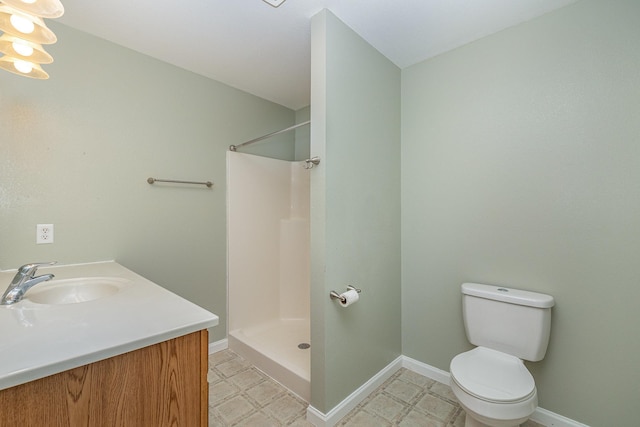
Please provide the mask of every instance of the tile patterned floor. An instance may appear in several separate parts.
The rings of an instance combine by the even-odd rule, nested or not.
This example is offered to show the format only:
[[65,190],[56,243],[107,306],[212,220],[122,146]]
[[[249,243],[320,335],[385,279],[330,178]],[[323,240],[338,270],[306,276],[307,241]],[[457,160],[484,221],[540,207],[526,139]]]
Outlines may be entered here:
[[209,427],[225,427],[229,426],[248,427],[313,426],[305,420],[307,403],[291,393],[285,388],[257,369],[244,359],[230,350],[225,350],[209,355],[209,370],[208,374],[209,388]]
[[[209,419],[209,427],[279,427],[283,426],[304,427],[313,427],[306,419],[306,403],[250,364],[246,360],[229,350],[225,350],[210,355],[208,378],[210,386]],[[464,427],[465,415],[448,386],[402,368],[378,388],[337,424],[341,427],[384,427],[388,426],[409,427]],[[521,427],[544,427],[539,424],[529,420]]]

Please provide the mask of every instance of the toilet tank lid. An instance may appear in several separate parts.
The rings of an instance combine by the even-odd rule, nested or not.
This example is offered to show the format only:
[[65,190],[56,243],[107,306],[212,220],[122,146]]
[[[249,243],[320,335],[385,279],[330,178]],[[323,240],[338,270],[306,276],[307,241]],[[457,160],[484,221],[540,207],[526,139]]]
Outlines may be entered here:
[[505,302],[513,304],[521,305],[539,308],[549,308],[554,306],[554,298],[550,295],[498,286],[473,283],[464,283],[461,288],[463,294],[488,299]]

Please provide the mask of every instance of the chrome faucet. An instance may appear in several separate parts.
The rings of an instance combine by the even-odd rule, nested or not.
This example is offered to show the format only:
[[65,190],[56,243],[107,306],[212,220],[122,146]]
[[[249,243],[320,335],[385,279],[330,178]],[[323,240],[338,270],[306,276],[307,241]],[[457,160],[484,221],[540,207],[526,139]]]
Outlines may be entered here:
[[56,260],[52,262],[44,263],[33,263],[24,265],[19,268],[11,283],[4,293],[0,301],[0,305],[10,305],[15,303],[21,301],[27,291],[34,286],[39,283],[50,280],[55,276],[52,274],[47,274],[39,276],[35,276],[38,267],[48,265],[56,264]]

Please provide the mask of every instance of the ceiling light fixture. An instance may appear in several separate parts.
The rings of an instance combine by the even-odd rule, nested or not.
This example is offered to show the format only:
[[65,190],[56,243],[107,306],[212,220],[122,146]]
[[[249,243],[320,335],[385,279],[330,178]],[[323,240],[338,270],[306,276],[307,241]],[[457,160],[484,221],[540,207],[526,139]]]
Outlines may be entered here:
[[48,64],[53,62],[53,58],[43,48],[41,44],[34,43],[6,33],[0,36],[0,53],[22,60],[43,64]]
[[263,0],[263,1],[272,6],[276,8],[280,6],[286,0]]
[[57,37],[46,25],[43,18],[57,18],[63,15],[65,9],[59,0],[0,0],[0,29],[3,33],[0,37],[0,61],[0,68],[19,75],[39,79],[47,79],[49,76],[39,64],[47,64],[53,62],[53,58],[43,49],[42,44],[52,44],[57,41]]

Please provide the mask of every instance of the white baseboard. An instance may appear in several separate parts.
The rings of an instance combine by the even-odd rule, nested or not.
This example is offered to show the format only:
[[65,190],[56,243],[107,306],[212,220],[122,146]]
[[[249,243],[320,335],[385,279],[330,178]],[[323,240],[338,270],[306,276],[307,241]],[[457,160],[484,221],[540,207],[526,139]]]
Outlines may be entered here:
[[450,381],[450,374],[447,372],[426,364],[410,358],[406,356],[402,356],[402,367],[436,381],[448,385]]
[[307,421],[317,427],[332,427],[336,424],[377,388],[381,385],[402,367],[402,356],[399,357],[393,361],[351,394],[326,414],[309,405],[307,409]]
[[539,406],[531,417],[531,421],[532,420],[538,423],[542,424],[547,427],[589,427],[589,426],[563,416],[544,409]]
[[[402,356],[402,367],[444,384],[450,385],[450,373],[410,358],[406,356]],[[542,408],[538,407],[530,419],[547,427],[589,427],[589,426],[570,419]]]
[[209,344],[208,348],[209,354],[211,354],[224,350],[228,348],[228,339],[224,339],[210,343]]

